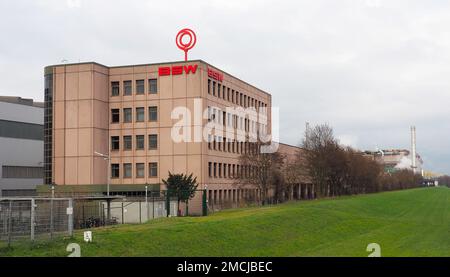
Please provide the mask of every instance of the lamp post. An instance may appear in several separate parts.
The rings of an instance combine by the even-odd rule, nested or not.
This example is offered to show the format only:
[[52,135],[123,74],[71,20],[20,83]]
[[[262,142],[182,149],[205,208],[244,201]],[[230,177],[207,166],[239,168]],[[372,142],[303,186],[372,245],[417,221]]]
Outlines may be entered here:
[[107,176],[107,196],[111,195],[110,194],[110,185],[111,163],[111,159],[109,153],[108,155],[101,153],[95,151],[94,154],[103,158],[103,159],[108,161]]
[[111,166],[110,147],[109,145],[108,147],[109,151],[108,155],[101,153],[95,151],[94,154],[103,158],[103,159],[108,161],[107,174],[107,197],[108,195],[107,204],[107,220],[108,224],[109,224],[111,217],[111,209],[110,205],[111,199],[109,199],[110,193],[110,188]]

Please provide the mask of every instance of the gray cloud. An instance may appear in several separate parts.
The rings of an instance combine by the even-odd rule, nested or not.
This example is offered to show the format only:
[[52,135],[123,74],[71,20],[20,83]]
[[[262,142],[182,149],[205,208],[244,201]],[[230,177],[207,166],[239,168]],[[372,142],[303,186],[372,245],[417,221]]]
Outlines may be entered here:
[[450,50],[450,4],[445,1],[371,0],[311,1],[138,1],[33,0],[0,2],[0,75],[2,79],[0,94],[13,94],[43,100],[43,67],[66,59],[70,62],[95,61],[109,65],[155,62],[182,59],[182,53],[175,47],[174,36],[181,27],[192,27],[198,33],[198,45],[190,52],[190,58],[201,58],[273,94],[273,103],[281,109],[281,138],[285,142],[297,145],[304,130],[305,121],[316,123],[327,122],[335,128],[335,133],[347,144],[354,144],[360,149],[390,148],[409,148],[409,125],[417,125],[418,152],[422,154],[427,169],[450,173],[450,166],[447,162],[450,152],[449,141],[450,129],[446,121],[450,116],[449,102]]

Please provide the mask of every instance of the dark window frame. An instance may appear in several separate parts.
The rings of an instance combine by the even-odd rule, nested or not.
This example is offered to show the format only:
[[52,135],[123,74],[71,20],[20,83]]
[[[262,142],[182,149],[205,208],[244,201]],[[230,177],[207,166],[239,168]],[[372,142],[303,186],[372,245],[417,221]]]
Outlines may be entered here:
[[[149,92],[149,94],[157,94],[158,92],[158,82],[157,78],[152,78],[148,80]],[[156,88],[154,91],[153,88]],[[153,82],[155,83],[152,83]]]
[[111,149],[112,151],[116,151],[120,150],[120,136],[111,136]]
[[116,96],[120,96],[120,82],[118,81],[112,81],[111,84],[111,96],[115,97]]
[[[145,135],[136,135],[136,150],[145,150]],[[140,143],[142,143],[142,147],[140,147]]]
[[127,81],[123,81],[123,94],[124,96],[128,96],[132,95],[133,91],[132,85],[132,81],[130,80],[125,80]]
[[136,87],[136,95],[141,95],[145,94],[145,81],[144,79],[140,79],[135,81]]
[[[120,123],[120,109],[111,109],[111,123]],[[117,116],[117,120],[114,120],[115,116]]]
[[[158,135],[156,134],[149,134],[148,138],[149,140],[149,144],[148,149],[150,150],[154,150],[158,149]],[[153,141],[152,139],[153,137]],[[152,144],[153,143],[155,144]]]
[[[124,135],[123,138],[123,149],[124,151],[128,151],[132,150],[133,146],[132,140],[132,136],[130,135]],[[128,143],[130,144],[130,147],[127,147]]]
[[[123,122],[126,123],[132,123],[133,121],[133,109],[131,108],[123,108]],[[131,120],[127,120],[127,115],[129,115],[130,119]],[[128,112],[129,110],[129,114]]]
[[[148,119],[150,122],[154,122],[158,121],[158,106],[149,106],[148,111],[149,115],[148,113]],[[155,117],[153,120],[152,116],[155,115]]]

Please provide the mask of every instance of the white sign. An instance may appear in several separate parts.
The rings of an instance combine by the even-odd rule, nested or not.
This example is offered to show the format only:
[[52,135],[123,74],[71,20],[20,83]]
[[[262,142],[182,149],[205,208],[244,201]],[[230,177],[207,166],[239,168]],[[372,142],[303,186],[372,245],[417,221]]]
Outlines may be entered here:
[[73,207],[68,207],[66,210],[66,214],[68,215],[72,215],[73,213]]
[[84,234],[84,241],[87,242],[92,242],[92,231],[85,231]]

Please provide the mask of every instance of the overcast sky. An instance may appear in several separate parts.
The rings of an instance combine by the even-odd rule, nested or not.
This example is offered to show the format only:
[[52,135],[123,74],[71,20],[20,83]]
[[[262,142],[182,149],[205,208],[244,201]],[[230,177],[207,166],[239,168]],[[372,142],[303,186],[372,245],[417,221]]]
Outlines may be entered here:
[[409,126],[414,124],[417,128],[417,147],[427,169],[443,173],[450,173],[450,129],[447,121],[450,117],[450,1],[341,0],[337,1],[245,1],[241,0],[211,1],[162,1],[30,0],[30,1],[0,1],[0,95],[17,95],[43,101],[43,67],[63,61],[74,62],[94,61],[110,66],[116,65],[163,62],[183,59],[183,54],[174,44],[175,35],[181,28],[190,27],[197,33],[197,45],[189,54],[189,59],[202,59],[272,94],[274,106],[280,107],[281,125],[281,142],[299,144],[307,121],[313,124],[328,122],[343,143],[360,149],[391,148],[410,148]]

